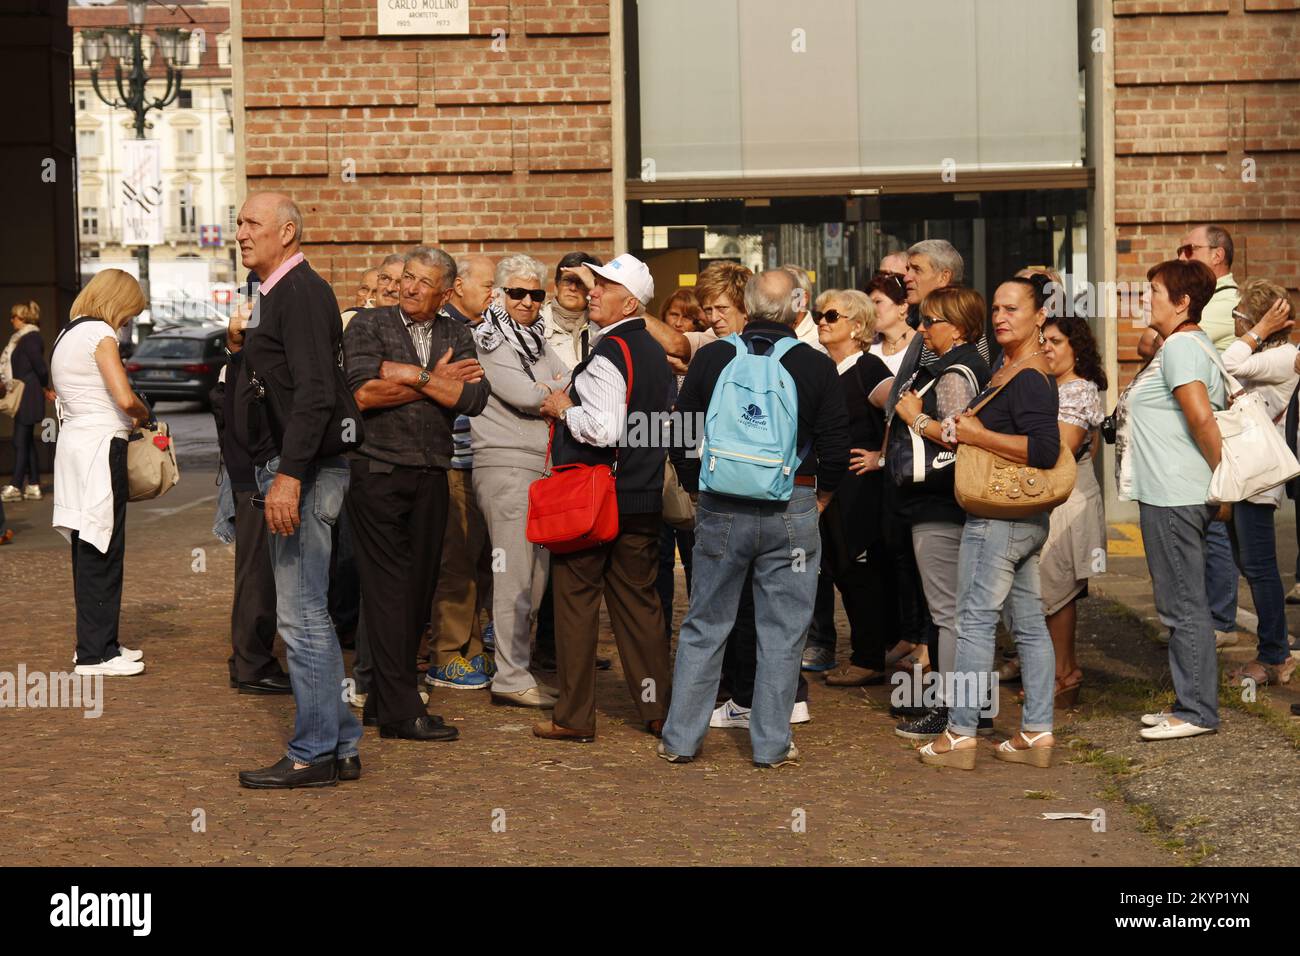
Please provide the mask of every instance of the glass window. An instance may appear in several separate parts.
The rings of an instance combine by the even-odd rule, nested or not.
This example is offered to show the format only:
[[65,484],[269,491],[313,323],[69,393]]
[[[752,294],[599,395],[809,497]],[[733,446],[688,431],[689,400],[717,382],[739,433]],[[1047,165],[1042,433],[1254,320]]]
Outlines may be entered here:
[[133,358],[154,358],[177,359],[196,358],[203,355],[204,339],[159,335],[153,335],[141,342],[133,354]]
[[185,186],[176,191],[176,204],[178,219],[178,229],[182,235],[197,235],[197,215],[196,208],[191,187]]
[[78,155],[83,158],[94,158],[100,153],[98,131],[94,129],[83,129],[77,131],[77,145]]
[[98,235],[99,231],[99,211],[97,207],[86,207],[82,206],[80,212],[81,232],[83,236],[90,237],[94,237]]
[[191,127],[182,127],[177,130],[177,152],[184,154],[194,154],[198,152],[198,148],[199,132],[197,128]]
[[193,105],[193,92],[189,89],[181,89],[178,94],[177,99],[177,108],[190,109]]

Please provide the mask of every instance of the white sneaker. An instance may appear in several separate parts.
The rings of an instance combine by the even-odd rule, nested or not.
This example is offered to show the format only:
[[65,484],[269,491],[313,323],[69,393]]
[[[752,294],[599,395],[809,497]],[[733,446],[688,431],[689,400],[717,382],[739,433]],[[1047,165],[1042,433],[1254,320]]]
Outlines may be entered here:
[[1166,718],[1154,726],[1144,728],[1139,732],[1142,738],[1148,740],[1165,740],[1196,736],[1215,732],[1214,728],[1207,728],[1187,722],[1173,724]]
[[1154,727],[1165,721],[1168,718],[1172,716],[1171,712],[1160,711],[1162,712],[1144,714],[1140,719],[1142,724],[1146,727]]
[[42,494],[40,486],[36,484],[31,484],[24,487],[22,495],[24,499],[37,500],[42,499]]
[[797,724],[809,722],[811,718],[807,702],[796,702],[793,708],[790,723]]
[[110,660],[96,664],[79,664],[75,666],[74,671],[79,676],[133,676],[144,672],[145,664],[141,661],[129,661],[120,655]]
[[[143,660],[143,651],[136,649],[132,649],[119,645],[120,657],[125,661],[134,663]],[[73,662],[75,666],[77,662],[77,656],[74,650]]]
[[1236,631],[1223,631],[1215,630],[1215,644],[1217,649],[1238,644],[1238,635]]
[[709,726],[713,728],[742,728],[746,730],[749,726],[751,709],[739,706],[732,699],[728,699],[725,703],[714,710],[711,716]]
[[17,501],[22,500],[22,492],[16,487],[12,485],[5,485],[0,491],[0,501]]

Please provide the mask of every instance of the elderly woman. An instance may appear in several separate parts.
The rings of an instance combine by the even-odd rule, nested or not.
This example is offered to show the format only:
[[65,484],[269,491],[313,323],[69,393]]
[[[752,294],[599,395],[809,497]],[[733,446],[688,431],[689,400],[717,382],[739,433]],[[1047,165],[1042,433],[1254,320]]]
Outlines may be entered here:
[[122,647],[118,641],[125,543],[124,526],[128,496],[127,439],[133,426],[149,417],[149,410],[131,389],[119,351],[117,334],[124,324],[148,306],[136,279],[118,269],[106,269],[96,274],[73,302],[70,322],[56,341],[50,364],[60,426],[56,445],[53,526],[71,542],[77,641],[75,672],[79,675],[130,676],[144,672],[143,652]]
[[530,628],[540,607],[548,572],[548,551],[525,540],[529,485],[541,476],[546,466],[549,429],[539,410],[545,398],[568,382],[569,369],[547,345],[539,320],[547,274],[544,265],[527,255],[510,255],[496,266],[493,299],[484,321],[473,329],[479,361],[492,385],[492,394],[484,411],[470,421],[474,461],[474,490],[487,525],[494,556],[493,616],[496,645],[491,693],[493,702],[528,707],[552,707],[556,701],[554,689],[539,686],[530,672]]
[[[986,307],[982,295],[971,289],[950,286],[934,289],[919,304],[924,345],[938,360],[915,371],[900,394],[890,431],[907,428],[932,445],[949,452],[954,442],[943,439],[942,423],[965,410],[991,374],[976,345],[983,334]],[[966,515],[954,498],[952,466],[932,469],[921,483],[910,481],[910,476],[892,474],[886,484],[886,510],[910,527],[915,558],[929,610],[938,633],[937,662],[942,674],[952,674],[956,647],[960,548]],[[948,726],[947,708],[940,706],[898,726],[895,732],[906,739],[925,740],[938,736]],[[905,668],[930,666],[929,649],[923,644],[914,658],[899,661]]]
[[[1001,760],[1049,767],[1052,750],[1054,651],[1044,618],[1039,581],[1039,554],[1048,536],[1049,514],[1041,513],[1008,520],[969,515],[963,528],[960,550],[955,675],[989,675],[993,667],[997,624],[1005,604],[1011,614],[1012,629],[1019,652],[1025,696],[1020,734],[1000,745],[995,755]],[[1005,358],[1002,366],[971,405],[983,404],[976,413],[969,409],[940,427],[945,441],[982,448],[1012,462],[1048,470],[1057,463],[1062,442],[1058,422],[1058,390],[1045,353],[1046,276],[1016,277],[999,286],[993,299],[992,320],[995,336]],[[949,692],[952,709],[944,735],[921,747],[920,758],[925,764],[974,769],[977,727],[984,689],[959,682]]]
[[[1242,572],[1248,580],[1259,621],[1257,659],[1233,671],[1230,678],[1235,685],[1248,677],[1258,685],[1288,683],[1297,665],[1288,648],[1284,592],[1277,561],[1274,518],[1285,488],[1280,485],[1253,498],[1233,504],[1232,530]],[[1298,350],[1288,339],[1294,323],[1286,291],[1280,286],[1257,277],[1242,284],[1238,306],[1233,312],[1239,338],[1224,351],[1222,359],[1227,370],[1249,391],[1260,396],[1267,412],[1284,438],[1284,417],[1299,380],[1296,367]]]
[[907,349],[916,333],[907,322],[908,314],[907,292],[904,277],[896,273],[879,272],[868,284],[865,290],[874,306],[876,318],[874,343],[870,347],[870,353],[882,359],[892,374],[897,374]]
[[1065,316],[1048,319],[1044,326],[1044,348],[1050,372],[1056,377],[1059,398],[1058,421],[1061,438],[1074,454],[1078,466],[1075,486],[1068,500],[1051,512],[1048,536],[1040,557],[1040,579],[1043,610],[1053,645],[1056,665],[1055,700],[1061,706],[1073,706],[1084,678],[1075,655],[1076,599],[1087,594],[1088,578],[1105,571],[1106,531],[1103,497],[1091,464],[1097,430],[1105,416],[1100,395],[1109,385],[1094,338],[1085,318]]
[[20,382],[22,386],[22,394],[14,414],[13,440],[15,463],[12,483],[0,490],[0,500],[41,499],[39,467],[34,433],[45,412],[45,400],[49,385],[49,372],[44,358],[43,343],[39,330],[40,308],[35,301],[13,305],[11,312],[13,334],[0,357],[0,396]]
[[1172,711],[1143,715],[1141,737],[1160,741],[1214,732],[1218,726],[1218,674],[1214,632],[1204,574],[1207,532],[1219,509],[1206,503],[1211,477],[1222,456],[1222,439],[1213,413],[1226,407],[1225,379],[1215,360],[1216,350],[1199,325],[1203,309],[1215,293],[1216,279],[1208,266],[1195,260],[1169,260],[1148,271],[1150,325],[1163,339],[1163,344],[1122,395],[1117,410],[1117,482],[1119,497],[1139,502],[1141,528],[1157,613],[1170,628],[1169,659],[1176,700]]
[[883,565],[888,559],[881,540],[882,476],[878,466],[884,431],[883,407],[893,375],[881,359],[862,350],[873,339],[876,315],[871,298],[857,290],[829,291],[820,296],[812,313],[817,324],[820,343],[837,366],[848,409],[851,446],[851,467],[819,521],[824,545],[822,571],[839,590],[850,626],[852,652],[849,663],[827,673],[826,683],[831,686],[861,686],[885,678],[885,635],[897,632],[888,610],[898,608],[886,588],[887,578]]

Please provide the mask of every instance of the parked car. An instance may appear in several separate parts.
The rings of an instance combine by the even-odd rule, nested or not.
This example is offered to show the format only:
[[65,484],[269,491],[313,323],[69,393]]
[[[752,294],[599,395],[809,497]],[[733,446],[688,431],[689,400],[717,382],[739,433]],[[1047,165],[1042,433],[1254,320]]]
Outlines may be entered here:
[[162,400],[173,401],[199,401],[205,409],[209,407],[209,394],[228,358],[225,352],[226,330],[214,325],[194,328],[178,328],[158,331],[139,342],[125,367],[133,389],[152,403]]

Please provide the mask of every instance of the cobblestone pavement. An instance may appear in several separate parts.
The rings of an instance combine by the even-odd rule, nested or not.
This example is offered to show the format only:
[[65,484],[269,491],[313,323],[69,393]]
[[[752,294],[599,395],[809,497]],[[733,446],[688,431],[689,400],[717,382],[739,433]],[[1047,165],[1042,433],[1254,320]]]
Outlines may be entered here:
[[[323,791],[259,792],[239,789],[235,773],[277,760],[292,722],[292,700],[240,696],[227,687],[225,669],[233,555],[210,536],[212,475],[191,469],[173,494],[129,508],[123,643],[144,649],[149,670],[139,678],[106,680],[103,716],[89,720],[73,710],[19,709],[4,713],[0,750],[0,864],[308,864],[666,864],[670,863],[1176,865],[1184,861],[1143,832],[1144,819],[1127,812],[1109,777],[1090,764],[1062,762],[1048,770],[1002,764],[985,741],[975,773],[927,769],[890,729],[886,687],[847,692],[812,683],[812,722],[795,729],[803,765],[770,772],[752,768],[747,736],[741,731],[711,731],[701,760],[678,768],[654,758],[654,739],[639,731],[607,629],[601,652],[616,659],[615,669],[598,675],[599,738],[588,746],[537,741],[527,731],[537,712],[490,706],[485,693],[435,690],[430,708],[460,726],[463,738],[452,745],[381,741],[370,728],[362,744],[363,780]],[[11,507],[19,539],[0,554],[0,573],[11,584],[6,625],[0,637],[0,672],[68,670],[73,649],[71,588],[65,543],[49,529],[49,499]],[[1042,821],[1042,811],[1087,811],[1106,809],[1106,831],[1096,833],[1087,820]],[[1142,630],[1089,610],[1085,626]],[[1006,692],[998,729],[1011,732],[1018,713]]]

